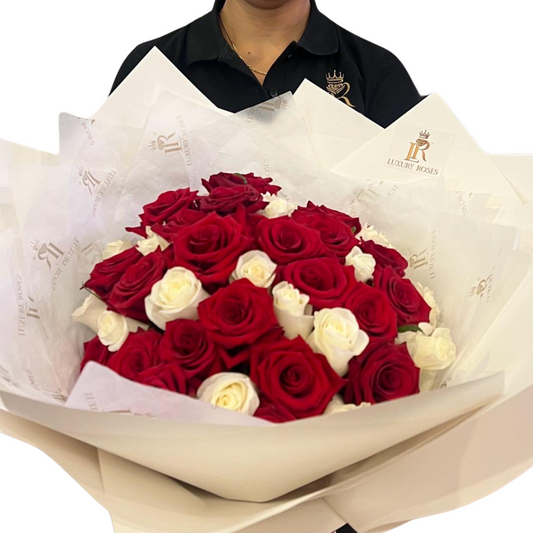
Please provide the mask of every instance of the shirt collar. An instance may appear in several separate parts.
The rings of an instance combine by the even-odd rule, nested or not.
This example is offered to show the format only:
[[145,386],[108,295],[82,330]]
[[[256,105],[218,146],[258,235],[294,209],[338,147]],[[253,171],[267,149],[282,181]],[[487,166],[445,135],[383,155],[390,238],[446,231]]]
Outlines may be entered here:
[[[222,34],[219,23],[219,14],[226,0],[215,0],[213,10],[190,24],[187,39],[186,60],[188,65],[198,61],[206,61],[218,59],[223,51],[229,47]],[[311,0],[311,10],[307,27],[302,37],[297,45],[312,54],[320,56],[335,54],[338,50],[338,38],[335,24],[319,11],[314,0]]]

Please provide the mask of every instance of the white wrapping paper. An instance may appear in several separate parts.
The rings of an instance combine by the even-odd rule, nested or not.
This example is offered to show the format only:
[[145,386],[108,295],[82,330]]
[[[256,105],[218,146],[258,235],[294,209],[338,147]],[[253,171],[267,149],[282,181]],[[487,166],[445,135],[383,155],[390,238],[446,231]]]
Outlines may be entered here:
[[[498,171],[436,97],[428,98],[409,116],[454,136],[451,150],[444,156],[442,178],[420,180],[403,170],[387,168],[384,182],[382,158],[396,138],[396,129],[380,133],[337,168],[343,175],[333,174],[316,165],[317,153],[300,103],[296,109],[287,95],[272,104],[275,112],[259,110],[228,117],[203,99],[154,51],[91,120],[62,115],[61,154],[49,164],[20,165],[15,160],[3,165],[0,240],[9,252],[1,261],[0,295],[5,296],[5,318],[0,326],[4,341],[0,354],[1,384],[0,396],[10,411],[40,426],[20,422],[33,436],[42,425],[60,433],[57,439],[98,450],[99,466],[106,492],[105,505],[111,509],[118,531],[261,532],[270,524],[311,527],[310,517],[319,528],[333,529],[350,520],[361,533],[387,530],[391,525],[447,506],[416,491],[410,506],[395,478],[380,475],[383,465],[399,465],[407,454],[416,465],[418,452],[445,438],[463,450],[470,434],[454,430],[479,420],[473,431],[488,431],[481,421],[511,405],[519,411],[526,396],[519,394],[533,385],[532,350],[526,322],[531,313],[531,257],[522,239],[524,216],[510,216],[524,203],[524,191]],[[77,408],[87,403],[87,412],[63,406],[77,378],[81,342],[89,334],[70,320],[70,313],[84,298],[77,289],[87,277],[104,243],[122,236],[116,232],[134,220],[140,207],[165,189],[199,185],[201,178],[221,170],[271,175],[297,203],[311,200],[367,218],[385,232],[410,261],[410,277],[434,288],[458,344],[460,356],[455,367],[434,377],[439,390],[358,411],[276,426],[251,426],[230,421],[213,425],[147,412],[136,413],[135,384],[130,387],[134,399],[117,403],[101,389],[96,404],[86,400],[101,367],[90,365],[80,381]],[[362,474],[368,482],[398,486],[390,516],[379,517],[383,507],[370,507],[366,515],[354,511],[361,493],[349,491],[361,485]],[[138,506],[135,481],[153,481],[154,497],[145,511],[168,505],[169,513],[148,524],[135,510]],[[528,464],[527,449],[514,460],[497,465],[517,472]],[[487,468],[487,476],[478,473],[477,484],[504,474]],[[522,431],[526,445],[533,441],[527,422]],[[209,492],[175,483],[158,471]],[[12,426],[18,419],[2,417],[0,427]],[[294,126],[286,139],[280,133],[292,119]],[[135,103],[140,103],[133,117],[125,112]],[[24,315],[24,334],[15,333]],[[129,484],[120,483],[120,465]],[[209,520],[205,508],[219,510]],[[301,139],[297,148],[290,146],[291,138]],[[172,529],[176,519],[187,529]],[[193,512],[198,504],[206,520]],[[91,405],[110,412],[91,412]],[[488,457],[496,448],[484,447]],[[246,501],[233,502],[213,495]],[[473,498],[487,493],[478,489]]]

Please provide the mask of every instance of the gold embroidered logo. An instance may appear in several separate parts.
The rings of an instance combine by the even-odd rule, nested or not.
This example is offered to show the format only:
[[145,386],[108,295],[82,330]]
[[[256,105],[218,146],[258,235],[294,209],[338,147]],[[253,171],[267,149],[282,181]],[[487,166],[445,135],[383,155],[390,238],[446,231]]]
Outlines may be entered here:
[[159,135],[156,140],[150,141],[149,146],[150,150],[154,151],[158,150],[163,151],[167,154],[173,152],[181,151],[182,149],[179,139],[176,139],[175,142],[171,142],[176,132],[174,132],[167,136]]
[[421,152],[423,161],[427,163],[426,155],[426,151],[430,148],[431,144],[428,140],[431,134],[425,130],[419,133],[419,138],[415,142],[411,142],[410,148],[407,156],[405,160],[414,162],[419,163],[417,157],[420,151]]
[[338,76],[335,70],[332,76],[329,72],[326,76],[327,84],[326,90],[333,96],[338,99],[342,101],[350,107],[355,108],[356,106],[352,104],[347,96],[351,89],[350,83],[344,81],[344,74],[340,72]]

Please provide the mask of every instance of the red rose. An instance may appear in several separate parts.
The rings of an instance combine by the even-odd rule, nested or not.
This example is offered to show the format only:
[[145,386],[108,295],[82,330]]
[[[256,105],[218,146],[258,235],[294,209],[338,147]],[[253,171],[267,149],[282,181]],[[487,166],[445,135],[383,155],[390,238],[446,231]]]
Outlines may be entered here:
[[320,233],[322,241],[328,249],[332,251],[339,260],[344,264],[345,257],[351,252],[354,247],[358,245],[358,241],[355,237],[351,227],[340,220],[323,213],[317,213],[311,214],[300,211],[296,211],[292,217],[298,223],[316,230]]
[[250,213],[254,213],[264,208],[268,203],[263,200],[262,196],[256,189],[249,185],[239,185],[232,187],[218,187],[212,190],[209,195],[199,197],[199,210],[208,212],[214,211],[222,215],[230,214],[235,212],[238,206],[242,205]]
[[93,361],[102,365],[107,365],[109,359],[112,354],[109,352],[108,347],[104,346],[100,341],[99,337],[97,336],[90,341],[84,343],[84,356],[82,361],[80,365],[80,373],[88,362]]
[[279,423],[297,420],[291,413],[280,404],[273,403],[265,397],[263,396],[260,401],[261,402],[258,408],[254,414],[254,416],[274,423]]
[[235,216],[222,217],[215,213],[211,213],[203,219],[193,225],[183,228],[172,240],[173,245],[170,266],[181,266],[193,271],[208,291],[227,284],[231,273],[235,268],[239,257],[250,248],[251,240],[247,235],[244,222],[245,218],[244,212],[240,212]]
[[310,303],[316,311],[325,308],[343,307],[344,300],[348,291],[357,283],[353,267],[340,265],[335,258],[318,258],[296,261],[280,269],[279,276],[279,281],[287,281],[299,290],[310,297]]
[[277,265],[285,265],[294,261],[317,257],[325,257],[331,255],[321,240],[320,233],[317,231],[299,224],[287,216],[273,219],[265,219],[258,224],[256,230],[256,243],[260,250],[264,251]]
[[245,174],[231,173],[219,173],[210,177],[209,180],[202,180],[204,187],[210,192],[219,187],[232,187],[242,185],[250,185],[261,194],[269,193],[274,194],[281,190],[281,187],[275,185],[271,185],[273,179],[269,178],[264,178],[256,176],[252,173]]
[[138,262],[143,258],[142,254],[134,247],[133,247],[99,263],[94,267],[89,279],[85,284],[85,287],[94,293],[107,303],[111,292],[114,287],[119,281],[127,270]]
[[398,326],[411,325],[417,324],[421,322],[429,322],[429,318],[431,309],[409,279],[400,277],[390,266],[383,269],[377,268],[374,274],[374,286],[385,293],[388,297],[393,308],[397,314],[398,322]]
[[[274,314],[272,298],[266,289],[256,287],[246,279],[241,279],[218,291],[211,297],[201,302],[198,308],[200,322],[207,331],[209,336],[225,348],[230,349],[245,345],[249,345],[271,330],[279,326]],[[229,369],[241,362],[241,358],[237,357],[229,361]]]
[[188,208],[192,206],[197,197],[197,192],[187,188],[174,191],[168,191],[161,194],[156,201],[148,204],[143,207],[143,212],[140,216],[141,220],[143,226],[151,226],[156,223],[160,224],[166,221],[173,215],[183,208]]
[[261,393],[269,398],[271,402],[284,411],[288,411],[293,416],[299,419],[322,414],[334,395],[342,388],[345,383],[330,366],[327,360],[323,355],[314,353],[309,346],[300,336],[292,340],[285,338],[277,342],[260,342],[250,347],[251,355],[251,378],[258,387]]
[[135,381],[139,381],[139,376],[142,372],[160,364],[159,347],[161,339],[161,335],[153,330],[144,331],[140,330],[135,333],[130,333],[121,348],[111,356],[107,366],[125,378]]
[[160,347],[160,356],[163,361],[171,363],[175,362],[179,364],[187,380],[190,388],[193,381],[197,382],[194,388],[198,388],[203,381],[212,375],[223,371],[222,358],[226,351],[208,336],[204,328],[199,321],[187,320],[175,320],[167,324]]
[[156,201],[148,204],[143,207],[143,213],[140,215],[141,223],[140,227],[134,228],[126,228],[127,230],[140,235],[146,237],[145,227],[166,222],[176,213],[184,208],[194,207],[197,196],[197,192],[187,188],[174,191],[168,191],[161,194]]
[[385,339],[392,340],[397,337],[397,316],[391,305],[387,296],[381,291],[371,287],[364,283],[357,282],[348,294],[344,302],[343,306],[352,312],[355,316],[362,330],[372,337],[380,337]]
[[187,394],[187,382],[183,371],[178,363],[164,363],[147,369],[143,371],[136,377],[135,381],[147,385],[183,394]]
[[149,321],[145,311],[144,301],[145,297],[149,295],[154,284],[162,279],[167,268],[166,262],[162,252],[159,249],[143,257],[134,265],[129,268],[115,286],[112,291],[109,298],[109,306],[119,313],[127,317],[146,322]]
[[171,217],[166,224],[155,224],[150,228],[153,232],[170,242],[176,237],[183,228],[194,224],[207,216],[206,212],[196,210],[188,208],[183,208]]
[[293,216],[297,213],[301,215],[312,215],[316,214],[325,215],[334,220],[337,220],[352,228],[355,235],[359,233],[362,227],[358,218],[351,217],[350,215],[331,209],[325,206],[318,206],[309,201],[306,207],[299,207]]
[[405,344],[397,345],[391,342],[373,339],[365,351],[359,356],[352,359],[349,364],[348,381],[344,395],[345,403],[354,403],[358,405],[364,401],[372,404],[408,396],[419,392],[419,379],[420,371],[415,365],[408,352]]
[[360,241],[359,246],[364,253],[372,255],[376,261],[377,266],[384,268],[388,266],[392,267],[400,276],[404,276],[406,268],[408,267],[408,263],[399,252],[392,248],[388,248],[378,244],[373,241]]

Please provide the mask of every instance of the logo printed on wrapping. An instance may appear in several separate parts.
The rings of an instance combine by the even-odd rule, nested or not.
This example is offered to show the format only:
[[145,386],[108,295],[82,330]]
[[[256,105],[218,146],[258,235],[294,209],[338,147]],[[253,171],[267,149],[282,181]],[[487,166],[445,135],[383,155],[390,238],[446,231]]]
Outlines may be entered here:
[[419,133],[419,138],[415,142],[411,142],[409,152],[405,160],[410,161],[417,163],[421,162],[417,158],[420,151],[424,162],[427,162],[426,155],[426,151],[431,147],[431,143],[428,140],[431,134],[425,130]]
[[409,268],[416,270],[424,267],[428,268],[429,275],[432,280],[436,278],[435,264],[437,243],[437,232],[433,231],[431,235],[431,244],[429,248],[426,248],[418,253],[411,254],[408,259]]
[[493,273],[487,277],[478,281],[477,285],[471,288],[470,293],[470,297],[476,297],[483,298],[486,294],[487,298],[487,303],[490,299],[492,290],[493,280]]
[[14,387],[20,389],[20,385],[12,378],[9,372],[6,368],[1,365],[0,366],[0,379],[1,379],[5,382]]
[[97,262],[101,260],[102,255],[102,251],[100,247],[97,243],[92,243],[85,247],[80,251],[81,255],[89,264],[93,265]]
[[[78,117],[78,121],[82,121],[83,120],[80,125],[82,129],[86,135],[87,139],[87,141],[92,147],[95,143],[95,141],[86,120],[81,118],[82,117]],[[90,120],[90,126],[93,126],[95,119],[91,119],[93,120]]]
[[327,85],[326,89],[332,96],[343,102],[350,107],[355,108],[356,106],[352,104],[347,96],[351,89],[351,85],[347,82],[344,81],[344,74],[340,71],[338,76],[335,69],[332,76],[329,72],[326,76]]
[[179,138],[174,138],[176,131],[167,136],[163,135],[157,136],[156,140],[150,141],[148,145],[151,151],[162,151],[166,154],[181,151],[182,147]]
[[61,249],[51,242],[47,244],[43,243],[36,239],[31,242],[31,249],[37,252],[37,258],[42,261],[45,261],[51,271],[52,267],[52,263],[55,259],[54,265],[57,265],[63,257],[64,253]]
[[97,191],[101,181],[94,176],[90,171],[91,170],[86,170],[82,167],[78,167],[77,172],[81,179],[79,184],[86,187],[88,191],[91,196]]

